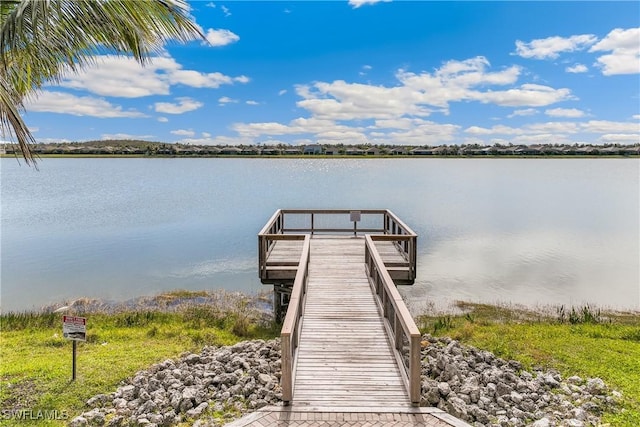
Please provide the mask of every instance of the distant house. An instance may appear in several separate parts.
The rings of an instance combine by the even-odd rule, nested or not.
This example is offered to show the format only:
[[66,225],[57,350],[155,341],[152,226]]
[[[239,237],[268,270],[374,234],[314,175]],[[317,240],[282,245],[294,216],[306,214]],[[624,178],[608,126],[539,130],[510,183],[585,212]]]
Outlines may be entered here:
[[345,153],[347,155],[364,155],[366,151],[358,148],[348,148]]
[[408,154],[408,151],[406,147],[395,147],[391,150],[391,154],[396,155],[404,155]]
[[255,147],[254,146],[250,146],[248,147],[244,147],[240,152],[241,155],[255,155],[259,154],[259,150]]
[[224,147],[220,150],[220,154],[227,155],[236,155],[240,154],[242,150],[239,148],[231,146],[232,147]]
[[303,152],[304,155],[316,155],[321,154],[323,153],[323,149],[321,145],[317,144],[312,144],[304,147]]
[[451,147],[443,146],[439,146],[437,147],[432,149],[431,151],[433,155],[442,155],[453,154],[457,154],[458,150],[458,148],[453,146]]
[[206,155],[217,155],[221,153],[221,151],[219,148],[211,146],[204,146],[201,152],[201,154]]
[[597,150],[590,146],[585,146],[587,147],[580,147],[576,149],[576,154],[581,155],[590,155],[597,154]]
[[365,154],[368,155],[380,155],[381,151],[378,147],[370,147],[370,148],[366,150]]
[[538,155],[540,154],[540,150],[536,147],[522,146],[520,146],[516,148],[515,147],[514,154],[519,155]]
[[269,148],[263,148],[261,152],[262,155],[279,155],[283,152],[280,149],[272,147],[267,147]]
[[338,148],[334,147],[330,147],[325,149],[325,155],[338,155],[339,153],[339,152]]
[[620,147],[610,146],[612,147],[607,147],[600,149],[600,154],[605,155],[617,155],[621,153],[621,151]]
[[284,150],[284,154],[289,155],[298,155],[302,154],[302,150],[298,148],[290,148]]
[[429,148],[425,147],[417,147],[412,150],[409,152],[413,155],[431,155],[433,154],[433,150]]
[[466,147],[462,148],[457,152],[461,155],[468,156],[482,155],[485,154],[481,148],[475,147],[471,146],[473,147]]

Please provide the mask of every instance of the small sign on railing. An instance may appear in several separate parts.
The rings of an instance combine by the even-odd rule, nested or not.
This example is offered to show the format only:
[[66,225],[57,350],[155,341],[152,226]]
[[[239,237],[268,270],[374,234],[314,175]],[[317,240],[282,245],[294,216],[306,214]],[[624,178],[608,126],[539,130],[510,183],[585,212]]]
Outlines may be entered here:
[[350,211],[350,221],[353,222],[353,228],[354,236],[357,236],[357,224],[361,219],[361,211]]

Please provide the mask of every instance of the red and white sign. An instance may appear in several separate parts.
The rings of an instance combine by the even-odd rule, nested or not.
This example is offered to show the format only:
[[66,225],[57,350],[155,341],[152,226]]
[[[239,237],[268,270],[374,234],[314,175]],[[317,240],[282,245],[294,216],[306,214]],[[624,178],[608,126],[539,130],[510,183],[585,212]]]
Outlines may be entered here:
[[71,340],[80,341],[86,341],[86,318],[82,317],[68,316],[63,316],[63,337]]

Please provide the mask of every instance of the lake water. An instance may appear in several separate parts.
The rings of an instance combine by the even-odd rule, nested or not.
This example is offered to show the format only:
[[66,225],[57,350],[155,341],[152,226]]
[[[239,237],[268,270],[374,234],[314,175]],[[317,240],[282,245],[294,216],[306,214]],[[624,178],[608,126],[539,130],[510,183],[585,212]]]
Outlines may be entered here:
[[23,310],[84,296],[120,300],[178,288],[195,290],[222,288],[252,292],[264,289],[257,276],[257,233],[277,208],[389,208],[419,234],[417,284],[401,289],[414,311],[431,303],[442,304],[458,299],[476,302],[512,302],[531,306],[551,304],[579,305],[587,303],[622,309],[640,309],[640,159],[143,159],[131,159],[41,159],[38,172],[12,159],[1,159],[1,306],[3,311]]

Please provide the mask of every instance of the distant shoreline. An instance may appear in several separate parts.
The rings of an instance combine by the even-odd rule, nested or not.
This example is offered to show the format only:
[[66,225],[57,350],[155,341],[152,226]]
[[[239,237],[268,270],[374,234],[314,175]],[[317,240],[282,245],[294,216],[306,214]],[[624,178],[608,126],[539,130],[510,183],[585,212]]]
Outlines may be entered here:
[[[574,155],[564,154],[542,155],[155,155],[151,156],[132,154],[44,154],[36,156],[36,159],[58,158],[73,159],[101,158],[106,159],[138,159],[142,158],[147,159],[214,159],[218,158],[223,159],[262,159],[266,160],[279,159],[338,159],[342,160],[347,159],[627,159],[640,158],[640,154],[636,155]],[[0,154],[0,158],[14,158],[20,160],[23,158],[19,155],[9,154]]]
[[[96,140],[92,141],[59,143],[37,143],[30,146],[35,157],[95,157],[118,158],[124,157],[199,158],[341,158],[502,158],[595,157],[640,157],[640,144],[597,144],[585,143],[563,144],[498,144],[487,146],[477,144],[447,145],[374,145],[369,143],[357,144],[352,143],[292,145],[285,144],[231,145],[201,145],[134,140]],[[0,154],[21,157],[21,149],[13,144],[1,144]]]

